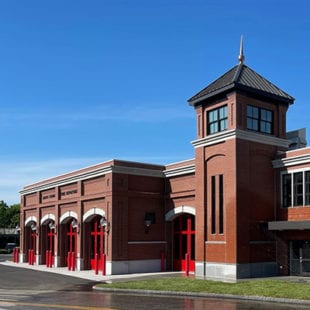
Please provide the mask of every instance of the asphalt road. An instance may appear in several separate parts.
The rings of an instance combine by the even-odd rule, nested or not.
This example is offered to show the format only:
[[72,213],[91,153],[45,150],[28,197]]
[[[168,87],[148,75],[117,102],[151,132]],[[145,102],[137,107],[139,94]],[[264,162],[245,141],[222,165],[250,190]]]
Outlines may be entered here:
[[[130,295],[97,291],[93,291],[92,288],[95,283],[78,278],[20,268],[9,267],[0,264],[0,310],[5,310],[60,309],[90,310],[101,309],[133,309],[137,310],[148,309],[164,310],[171,309],[206,309],[211,310],[215,309],[232,310],[302,310],[309,309],[309,307],[293,305],[286,305],[270,303],[257,303],[241,301],[221,300],[201,298],[162,296],[136,295]],[[0,255],[0,262],[4,257]]]

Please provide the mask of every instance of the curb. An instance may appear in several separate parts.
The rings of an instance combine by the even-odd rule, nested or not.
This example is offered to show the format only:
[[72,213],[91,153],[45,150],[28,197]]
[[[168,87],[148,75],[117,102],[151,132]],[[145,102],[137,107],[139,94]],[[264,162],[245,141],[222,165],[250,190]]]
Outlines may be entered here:
[[260,296],[248,296],[227,294],[207,293],[182,292],[174,291],[168,291],[146,290],[132,289],[128,289],[106,288],[96,286],[93,286],[93,290],[107,292],[119,293],[128,294],[151,295],[165,296],[186,297],[193,297],[221,299],[239,300],[252,301],[263,302],[282,303],[291,304],[306,305],[310,305],[310,300],[295,299],[281,298],[268,297]]

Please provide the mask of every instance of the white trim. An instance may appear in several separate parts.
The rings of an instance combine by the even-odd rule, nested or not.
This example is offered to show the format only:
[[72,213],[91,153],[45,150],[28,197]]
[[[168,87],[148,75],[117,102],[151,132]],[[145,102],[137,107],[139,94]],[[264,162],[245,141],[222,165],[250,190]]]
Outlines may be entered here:
[[195,158],[190,158],[192,159],[188,159],[176,162],[170,163],[164,166],[166,166],[166,167],[174,165],[183,163],[195,160]]
[[306,164],[310,164],[310,154],[305,154],[307,155],[301,155],[293,157],[285,158],[274,160],[272,162],[273,167],[276,168],[288,167],[297,165]]
[[35,183],[30,189],[25,189],[21,191],[20,192],[21,195],[24,195],[32,193],[49,189],[57,186],[61,186],[69,184],[83,180],[86,180],[91,178],[95,178],[112,172],[112,166],[107,166],[109,167],[104,167],[93,171],[83,172],[85,173],[80,173],[74,176],[66,177],[64,175],[64,178],[60,180],[52,181],[46,184],[38,185],[36,187]]
[[194,207],[186,206],[181,206],[176,208],[175,208],[166,213],[165,218],[166,221],[172,221],[179,215],[183,213],[186,213],[191,214],[195,216],[196,214],[196,209]]
[[117,166],[112,166],[112,173],[117,173],[134,175],[145,176],[158,177],[162,178],[164,177],[163,170],[159,170],[144,168],[131,167]]
[[226,241],[205,241],[205,244],[226,244]]
[[55,221],[55,215],[51,214],[49,214],[45,215],[43,218],[42,216],[41,222],[40,220],[41,226],[46,220],[50,219],[54,221]]
[[28,217],[25,221],[24,227],[25,225],[26,227],[28,223],[33,222],[37,223],[37,219],[36,216],[32,216]]
[[[309,206],[305,204],[306,192],[305,172],[309,172],[310,171],[310,167],[304,167],[306,168],[301,168],[297,169],[282,171],[280,173],[280,182],[281,208],[285,209],[294,208],[308,207]],[[303,205],[294,205],[294,180],[293,175],[294,173],[298,173],[300,172],[302,173],[303,195]],[[289,174],[291,175],[291,205],[287,207],[283,207],[283,175],[286,175]]]
[[287,148],[289,147],[290,141],[286,139],[279,138],[269,135],[248,131],[238,129],[226,130],[191,142],[195,148],[213,145],[227,140],[234,139],[240,139],[254,142]]
[[128,241],[128,244],[131,245],[147,244],[165,244],[168,242],[164,241]]
[[171,177],[183,175],[195,173],[195,164],[191,164],[186,166],[173,168],[172,169],[168,169],[163,172],[166,178],[167,177]]
[[99,208],[93,208],[89,210],[83,215],[83,222],[84,222],[90,217],[93,215],[99,215],[103,217],[105,217],[105,211]]
[[130,167],[120,166],[115,166],[109,165],[111,166],[102,167],[91,171],[83,172],[77,174],[73,176],[65,176],[59,180],[52,181],[46,184],[38,185],[33,184],[33,187],[26,189],[21,190],[19,194],[24,195],[53,188],[57,186],[61,186],[81,181],[97,177],[111,173],[117,173],[134,175],[145,176],[160,177],[160,178],[164,177],[163,171],[159,170],[143,168]]
[[60,217],[59,222],[61,225],[65,219],[71,217],[77,220],[78,218],[78,216],[76,212],[72,211],[68,211],[66,212]]

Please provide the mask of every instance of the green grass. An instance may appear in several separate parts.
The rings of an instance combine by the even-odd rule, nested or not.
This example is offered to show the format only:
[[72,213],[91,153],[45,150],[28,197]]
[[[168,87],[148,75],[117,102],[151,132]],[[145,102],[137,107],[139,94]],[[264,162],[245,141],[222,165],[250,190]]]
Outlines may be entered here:
[[254,280],[235,283],[227,283],[179,277],[173,277],[167,278],[146,280],[123,282],[116,282],[109,284],[100,284],[99,287],[109,288],[132,289],[168,291],[209,293],[228,294],[250,296],[257,296],[281,298],[298,299],[310,300],[310,283],[301,283],[282,280]]

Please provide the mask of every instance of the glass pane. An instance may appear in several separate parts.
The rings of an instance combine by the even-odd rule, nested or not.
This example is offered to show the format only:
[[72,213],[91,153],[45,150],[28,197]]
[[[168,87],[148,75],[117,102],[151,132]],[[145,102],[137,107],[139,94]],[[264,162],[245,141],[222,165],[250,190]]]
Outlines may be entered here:
[[254,118],[258,119],[259,117],[259,109],[255,107],[252,108],[252,112],[253,118]]
[[271,128],[271,123],[266,123],[266,128],[265,132],[268,133],[270,133],[270,135],[272,131]]
[[247,118],[247,129],[248,129],[252,130],[253,128],[252,119],[251,118]]
[[262,132],[266,132],[266,123],[263,121],[261,121],[261,126],[260,131]]
[[252,117],[253,113],[252,112],[252,106],[249,106],[248,104],[247,109],[247,115],[248,117]]
[[294,173],[294,181],[295,185],[297,183],[302,183],[302,172],[297,172],[299,173]]
[[310,259],[310,245],[308,241],[305,241],[302,246],[302,255],[303,259]]
[[227,129],[227,119],[225,119],[221,121],[220,124],[220,131],[222,131],[226,129]]
[[266,111],[266,120],[271,123],[272,121],[272,111]]
[[300,242],[296,241],[298,242],[292,242],[292,248],[291,255],[291,259],[298,259],[299,261],[300,255]]
[[300,263],[299,259],[297,260],[291,260],[291,261],[290,268],[291,266],[290,274],[300,274]]
[[212,123],[211,125],[210,123],[210,128],[209,133],[214,133],[218,132],[218,123]]
[[212,122],[216,121],[217,119],[217,111],[216,110],[214,111],[210,111],[209,114],[209,121]]
[[306,273],[310,273],[310,261],[303,261],[302,264],[302,272]]
[[227,107],[226,106],[219,109],[219,111],[220,117],[218,118],[222,119],[227,117]]
[[252,126],[253,125],[252,129],[256,131],[258,131],[258,120],[253,120]]

